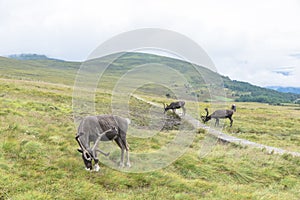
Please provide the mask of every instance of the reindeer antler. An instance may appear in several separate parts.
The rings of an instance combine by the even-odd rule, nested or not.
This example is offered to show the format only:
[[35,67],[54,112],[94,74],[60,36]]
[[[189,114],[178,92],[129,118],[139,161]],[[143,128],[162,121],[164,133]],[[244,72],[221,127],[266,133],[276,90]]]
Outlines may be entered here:
[[[84,134],[81,133],[79,134],[75,137],[75,138],[81,148],[83,152],[82,152],[86,160],[91,160],[93,156],[90,154],[88,150],[84,147],[79,138],[79,137]],[[87,157],[88,154],[89,157]]]
[[[103,135],[104,135],[108,132],[112,131],[112,128],[111,128],[100,134],[98,128],[96,128],[98,132],[97,135],[98,133],[98,137],[94,144],[94,146],[92,148],[92,152],[95,150],[98,145],[98,144],[100,141]],[[116,130],[116,129],[114,126],[113,128]]]
[[101,150],[97,148],[96,151],[100,152],[101,153],[105,156],[106,156],[106,157],[110,155],[110,152],[106,153]]
[[97,148],[100,141],[102,137],[103,136],[108,132],[113,131],[117,132],[115,133],[118,134],[118,130],[117,127],[113,126],[113,127],[100,134],[99,135],[99,131],[98,128],[96,128],[98,132],[97,135],[98,133],[98,137],[96,141],[95,142],[94,147],[93,145],[92,150],[93,154],[96,150],[97,151],[101,153],[105,156],[106,156],[106,157],[110,155],[109,151],[108,153],[106,153],[101,150]]

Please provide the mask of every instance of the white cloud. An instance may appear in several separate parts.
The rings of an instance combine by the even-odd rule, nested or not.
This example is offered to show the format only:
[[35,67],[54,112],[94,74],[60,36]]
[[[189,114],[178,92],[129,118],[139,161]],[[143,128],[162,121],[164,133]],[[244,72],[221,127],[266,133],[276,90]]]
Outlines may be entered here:
[[[122,32],[140,28],[150,27],[174,30],[189,37],[203,47],[214,61],[219,72],[234,79],[246,81],[263,86],[269,85],[300,86],[300,71],[299,58],[291,55],[300,53],[300,4],[298,0],[280,1],[273,0],[261,1],[239,1],[235,0],[223,1],[199,1],[195,0],[179,1],[170,0],[160,1],[132,0],[122,1],[113,0],[107,1],[89,0],[85,1],[67,0],[38,1],[30,0],[0,0],[0,55],[5,55],[25,52],[46,54],[50,56],[70,60],[84,60],[99,44],[113,36]],[[271,72],[276,69],[286,66],[292,66],[294,70],[289,77]]]

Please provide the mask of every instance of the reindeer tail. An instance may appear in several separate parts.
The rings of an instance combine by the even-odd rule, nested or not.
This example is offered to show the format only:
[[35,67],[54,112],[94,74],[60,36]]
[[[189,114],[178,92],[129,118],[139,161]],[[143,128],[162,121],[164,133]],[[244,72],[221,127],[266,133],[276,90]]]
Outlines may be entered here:
[[132,121],[128,118],[126,118],[126,119],[128,126],[131,122]]

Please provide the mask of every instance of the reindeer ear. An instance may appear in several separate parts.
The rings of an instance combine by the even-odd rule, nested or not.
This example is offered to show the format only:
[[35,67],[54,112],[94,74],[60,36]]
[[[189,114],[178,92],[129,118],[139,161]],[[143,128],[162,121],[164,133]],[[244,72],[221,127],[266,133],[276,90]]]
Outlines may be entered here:
[[77,151],[81,153],[83,153],[82,149],[79,149],[78,147]]

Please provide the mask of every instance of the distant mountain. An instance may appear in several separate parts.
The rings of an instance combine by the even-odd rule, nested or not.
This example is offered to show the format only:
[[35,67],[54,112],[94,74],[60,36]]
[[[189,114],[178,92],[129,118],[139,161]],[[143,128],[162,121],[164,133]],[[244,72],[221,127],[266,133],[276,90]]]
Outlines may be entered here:
[[289,93],[300,94],[300,87],[289,87],[273,86],[268,86],[267,88],[281,92],[285,93]]
[[20,60],[49,60],[64,61],[62,60],[56,59],[47,57],[46,55],[36,54],[12,54],[14,55],[9,55],[8,57],[13,59]]
[[233,80],[228,79],[230,78],[224,79],[224,87],[230,89],[236,97],[235,101],[242,102],[257,102],[275,104],[288,103],[292,103],[299,102],[298,99],[300,99],[300,94],[286,93],[267,88],[259,87],[260,86],[251,85],[250,83]]

